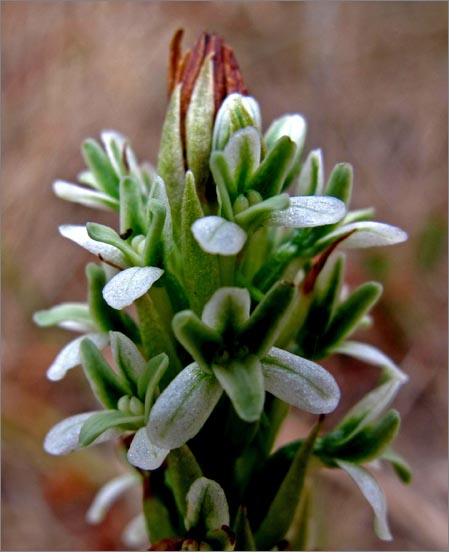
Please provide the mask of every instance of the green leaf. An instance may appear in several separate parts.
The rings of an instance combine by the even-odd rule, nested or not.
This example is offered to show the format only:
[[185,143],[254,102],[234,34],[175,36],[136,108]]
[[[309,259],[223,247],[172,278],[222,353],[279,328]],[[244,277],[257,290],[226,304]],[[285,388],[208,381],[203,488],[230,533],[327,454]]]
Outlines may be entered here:
[[202,367],[207,370],[213,358],[221,343],[221,339],[219,334],[204,323],[190,310],[178,312],[174,317],[172,322],[175,335],[180,342],[184,347],[200,365]]
[[253,533],[248,519],[246,507],[240,505],[237,512],[236,518],[233,525],[234,531],[236,536],[235,549],[241,551],[252,551],[256,550],[256,546]]
[[276,284],[265,296],[256,308],[247,322],[243,327],[240,336],[240,342],[247,346],[250,353],[260,357],[267,353],[272,346],[281,331],[291,306],[296,295],[296,289],[294,285],[289,282],[281,281]]
[[296,144],[287,136],[283,136],[278,140],[274,146],[268,153],[248,183],[247,188],[256,190],[261,194],[264,199],[280,194],[283,188],[283,185],[296,150]]
[[147,229],[147,222],[145,216],[143,203],[140,185],[135,177],[127,176],[120,180],[120,232],[124,233],[131,229],[133,231],[132,235],[135,236],[141,234],[145,234]]
[[185,516],[185,525],[187,530],[194,528],[199,531],[206,531],[220,528],[224,525],[229,525],[229,509],[224,491],[220,485],[215,481],[204,477],[200,477],[192,483],[186,496],[187,506]]
[[138,381],[138,393],[143,399],[145,408],[144,412],[146,423],[148,420],[151,408],[153,404],[158,386],[161,380],[168,368],[169,364],[169,358],[165,353],[161,353],[149,360],[144,371],[141,375]]
[[84,447],[89,445],[102,434],[109,429],[118,427],[124,430],[138,429],[143,424],[143,417],[126,415],[116,410],[107,410],[93,415],[86,420],[81,428],[79,436],[79,444]]
[[376,535],[381,539],[387,541],[393,540],[388,526],[387,515],[387,507],[384,494],[375,480],[367,470],[354,464],[339,459],[337,463],[342,469],[346,471],[353,480],[369,503],[373,510],[375,515],[374,523]]
[[274,196],[260,202],[252,205],[247,209],[239,213],[235,216],[235,221],[246,230],[254,229],[263,224],[271,225],[271,217],[282,211],[290,206],[291,200],[287,194],[279,194],[281,195]]
[[321,149],[317,149],[310,152],[301,169],[297,183],[294,189],[293,195],[297,196],[316,195],[321,195],[323,191],[324,179],[324,172],[322,154]]
[[[188,296],[191,310],[200,316],[205,304],[219,286],[219,270],[218,261],[215,256],[205,252],[194,237],[191,228],[195,220],[202,218],[204,214],[196,190],[195,181],[192,173],[187,171],[182,205],[181,220],[181,255],[183,260],[184,278],[184,286]],[[208,277],[204,278],[205,273]]]
[[378,300],[382,292],[382,286],[375,282],[367,282],[356,289],[338,306],[330,323],[319,342],[319,351],[320,355],[324,355],[326,350],[336,345],[350,335],[355,330],[362,319]]
[[[166,539],[172,537],[178,533],[173,526],[169,510],[163,500],[158,496],[150,492],[148,496],[144,496],[143,503],[143,510],[147,529],[153,544],[162,539]],[[155,478],[154,476],[155,472],[153,472],[150,477],[151,483],[146,485],[151,485],[151,491],[153,491]]]
[[185,517],[187,508],[186,498],[189,490],[194,481],[202,476],[202,471],[189,447],[186,444],[181,447],[171,450],[167,458],[168,466],[170,477],[171,486],[176,503],[178,511],[183,518]]
[[204,62],[195,83],[186,114],[186,151],[188,168],[192,171],[199,186],[203,189],[208,178],[209,172],[209,159],[212,143],[212,131],[215,107],[214,102],[213,62],[209,56]]
[[333,457],[339,459],[359,464],[370,461],[380,456],[384,450],[393,440],[399,430],[400,424],[400,416],[398,412],[394,410],[390,410],[377,422],[366,426],[351,438],[341,443],[338,442],[338,432],[337,435],[337,442],[333,444],[333,438],[332,433],[324,437],[316,448],[315,452],[320,456],[324,455],[332,462]]
[[257,357],[250,355],[243,361],[233,360],[229,364],[222,366],[214,364],[212,370],[231,401],[237,413],[241,419],[247,422],[254,422],[259,420],[263,409],[265,396],[264,381],[261,365]]
[[210,162],[210,167],[217,190],[218,201],[220,207],[219,214],[224,216],[228,220],[233,221],[233,212],[232,203],[237,198],[238,192],[229,166],[226,157],[223,152],[216,151],[211,153]]
[[143,253],[143,263],[147,266],[159,266],[162,264],[163,240],[163,234],[166,216],[166,207],[162,201],[155,199],[150,199],[148,202],[148,209],[151,219],[149,227],[145,241],[145,245]]
[[265,550],[269,550],[275,546],[284,536],[289,527],[292,520],[303,489],[308,463],[321,425],[319,421],[314,427],[307,438],[297,452],[291,464],[289,469],[278,490],[265,517],[256,532],[255,538],[258,549]]
[[396,452],[391,448],[387,448],[383,453],[380,458],[380,459],[391,463],[394,470],[399,478],[402,482],[407,484],[412,481],[412,472],[410,467],[403,457]]
[[119,180],[107,156],[98,143],[92,139],[86,139],[82,146],[82,153],[86,163],[89,167],[102,190],[109,195],[117,199],[119,198]]
[[325,187],[325,195],[333,196],[341,200],[349,207],[351,199],[353,176],[353,170],[351,165],[347,163],[339,163],[334,168]]
[[181,135],[180,108],[180,101],[181,85],[178,85],[172,94],[167,111],[163,127],[159,152],[158,157],[157,174],[164,180],[174,222],[173,228],[175,233],[175,239],[179,230],[181,202],[183,193],[185,174],[183,146]]
[[140,377],[143,373],[146,367],[145,360],[136,346],[128,337],[119,332],[111,331],[110,336],[111,347],[113,356],[120,373],[124,379],[128,382],[134,391],[137,387],[137,383]]
[[138,315],[140,328],[142,336],[142,342],[146,358],[151,358],[162,352],[166,353],[169,358],[169,367],[164,377],[163,383],[167,385],[183,367],[175,349],[175,339],[170,329],[164,326],[161,316],[155,304],[149,295],[145,294],[141,298],[137,299],[135,304]]
[[123,253],[130,263],[138,266],[141,264],[139,255],[135,252],[127,242],[120,237],[116,231],[109,227],[101,224],[91,222],[86,224],[86,227],[88,235],[91,239],[114,246]]
[[103,357],[101,353],[94,343],[88,339],[84,339],[80,346],[84,371],[94,394],[104,407],[115,409],[118,401],[123,395],[132,394],[131,390],[127,383],[123,381],[114,373],[109,365]]

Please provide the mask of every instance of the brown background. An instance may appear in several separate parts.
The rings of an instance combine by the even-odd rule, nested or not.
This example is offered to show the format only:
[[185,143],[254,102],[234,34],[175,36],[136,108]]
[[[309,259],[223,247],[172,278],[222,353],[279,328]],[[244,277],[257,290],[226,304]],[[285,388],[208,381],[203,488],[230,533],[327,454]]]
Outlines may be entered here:
[[[397,449],[408,458],[416,477],[408,487],[399,484],[387,468],[378,477],[387,494],[394,542],[384,544],[372,535],[372,513],[344,474],[328,473],[321,484],[318,504],[322,509],[320,548],[339,550],[443,550],[447,548],[447,322],[446,314],[447,142],[447,4],[428,2],[267,3],[213,2],[2,2],[2,104],[3,138],[2,191],[3,303],[2,546],[3,550],[121,550],[120,531],[137,507],[138,494],[118,503],[100,529],[86,526],[83,515],[97,487],[121,469],[108,447],[98,447],[63,458],[48,457],[40,448],[47,428],[63,417],[95,406],[79,369],[72,371],[62,383],[47,382],[44,371],[70,335],[61,330],[38,330],[31,322],[32,311],[66,300],[84,300],[84,266],[89,257],[57,234],[59,223],[114,220],[108,216],[53,198],[50,184],[56,177],[73,181],[83,165],[78,146],[86,136],[97,137],[103,128],[115,128],[129,136],[140,159],[155,160],[166,101],[166,64],[169,39],[178,26],[186,29],[186,47],[203,30],[220,32],[234,47],[251,93],[260,101],[265,125],[284,112],[302,112],[309,122],[307,149],[322,147],[327,175],[336,161],[351,161],[356,172],[352,207],[375,206],[377,219],[402,226],[411,236],[407,243],[396,247],[349,253],[352,284],[376,277],[386,286],[382,301],[375,310],[376,327],[363,338],[381,346],[412,378],[395,402],[404,419]],[[346,395],[345,405],[357,398],[365,381],[373,382],[375,370],[337,359],[328,362]],[[300,435],[307,422],[297,413],[292,416],[282,438]]]

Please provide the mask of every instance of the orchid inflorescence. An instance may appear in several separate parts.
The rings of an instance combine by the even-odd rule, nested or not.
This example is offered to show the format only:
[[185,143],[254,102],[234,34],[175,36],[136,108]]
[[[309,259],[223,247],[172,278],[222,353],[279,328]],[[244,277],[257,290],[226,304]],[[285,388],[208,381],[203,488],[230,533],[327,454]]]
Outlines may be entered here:
[[[101,409],[68,417],[50,430],[44,442],[46,451],[58,455],[118,437],[133,473],[119,476],[100,491],[87,515],[90,522],[102,521],[108,504],[133,484],[143,484],[143,513],[127,528],[128,542],[138,543],[140,533],[146,528],[154,550],[265,550],[304,545],[308,509],[304,506],[313,488],[305,484],[308,464],[347,471],[374,510],[376,534],[382,539],[390,540],[384,494],[364,464],[380,460],[389,461],[405,482],[411,477],[406,464],[390,446],[399,428],[399,413],[387,409],[407,377],[388,357],[371,345],[349,339],[353,333],[369,323],[369,312],[381,294],[381,285],[370,281],[350,291],[344,284],[346,259],[341,249],[390,245],[404,241],[407,234],[397,227],[371,220],[372,209],[349,210],[353,174],[350,164],[341,163],[325,178],[321,150],[313,150],[303,159],[307,121],[297,113],[278,118],[263,133],[259,105],[247,91],[232,49],[217,35],[202,34],[192,51],[181,54],[181,31],[176,32],[171,45],[168,108],[163,128],[157,167],[139,163],[127,138],[115,131],[101,132],[102,145],[90,138],[83,143],[82,152],[88,168],[79,175],[80,185],[58,180],[53,185],[57,196],[86,206],[119,212],[118,230],[91,221],[84,226],[62,225],[60,233],[97,256],[86,268],[88,293],[86,303],[64,303],[35,314],[35,321],[42,326],[56,325],[82,333],[61,350],[46,374],[56,382],[80,363]],[[381,368],[379,384],[355,404],[331,432],[322,433],[322,419],[337,407],[341,392],[332,374],[315,362],[338,352]],[[272,452],[275,440],[290,405],[318,417],[310,434]],[[115,367],[101,353],[109,345]],[[299,503],[303,520],[297,521]]]

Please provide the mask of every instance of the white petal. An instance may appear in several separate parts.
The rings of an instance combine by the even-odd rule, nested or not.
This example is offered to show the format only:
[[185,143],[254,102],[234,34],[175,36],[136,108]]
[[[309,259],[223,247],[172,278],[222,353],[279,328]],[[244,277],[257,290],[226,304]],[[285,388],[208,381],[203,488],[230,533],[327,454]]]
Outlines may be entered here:
[[117,266],[124,268],[128,265],[122,252],[115,247],[111,245],[96,241],[90,238],[88,234],[85,226],[77,225],[63,225],[59,227],[59,231],[63,237],[68,238],[95,255],[100,255],[103,259],[112,263]]
[[[61,455],[66,454],[84,447],[80,447],[79,442],[79,435],[82,427],[86,420],[101,411],[93,411],[75,415],[64,419],[53,427],[47,434],[44,441],[44,450],[48,453],[54,455]],[[95,440],[91,445],[108,441],[121,433],[116,429],[112,429],[106,431]]]
[[341,246],[352,248],[361,248],[391,245],[403,242],[408,238],[407,233],[398,227],[383,223],[372,221],[359,221],[342,226],[333,232],[323,238],[326,242],[337,238],[349,232],[354,231],[351,235],[342,242]]
[[203,521],[207,529],[214,529],[219,528],[223,525],[229,525],[230,520],[228,503],[223,489],[216,481],[203,477],[199,477],[194,481],[190,487],[186,497],[187,507],[185,518],[186,529],[188,530],[197,525]]
[[265,380],[265,387],[267,391],[296,407],[315,414],[332,412],[336,407],[340,398],[340,392],[336,382],[332,375],[316,363],[280,349],[272,347],[267,356],[262,359],[262,364]]
[[224,152],[231,174],[235,179],[237,170],[241,169],[239,165],[243,165],[250,176],[254,173],[260,163],[261,149],[260,135],[257,129],[253,127],[246,127],[233,134],[225,148]]
[[124,543],[126,547],[136,549],[148,549],[149,543],[144,514],[142,513],[132,519],[129,523],[125,528],[121,536]]
[[63,199],[91,207],[107,210],[118,208],[118,201],[106,194],[98,191],[92,190],[61,180],[58,180],[53,183],[53,190],[55,195]]
[[100,524],[104,519],[112,504],[125,492],[130,488],[138,484],[140,479],[134,474],[124,474],[112,479],[101,488],[94,498],[86,514],[86,519],[89,524]]
[[110,280],[103,289],[103,296],[105,300],[112,308],[120,310],[132,304],[138,298],[144,295],[150,289],[154,282],[158,280],[162,275],[164,271],[156,267],[131,267],[119,273]]
[[408,382],[408,377],[390,358],[377,348],[369,344],[352,341],[346,341],[336,347],[332,352],[348,355],[364,362],[386,369],[391,376],[398,379],[402,383]]
[[283,136],[287,136],[297,144],[298,149],[302,149],[305,139],[307,128],[306,120],[300,114],[287,114],[273,121],[266,133],[265,138],[267,142],[271,146]]
[[46,375],[49,380],[56,381],[61,380],[65,375],[68,370],[81,364],[80,346],[82,341],[87,338],[97,345],[100,349],[106,346],[109,340],[107,333],[93,333],[81,336],[70,342],[61,350],[48,370]]
[[387,516],[387,506],[385,497],[377,482],[367,470],[361,467],[345,461],[340,460],[336,460],[337,464],[346,471],[356,484],[373,509],[375,516],[375,532],[380,539],[388,541],[392,540],[392,536],[388,525]]
[[153,470],[158,468],[161,466],[170,450],[161,448],[151,442],[148,436],[147,430],[145,427],[139,429],[135,435],[127,454],[128,461],[133,465],[144,470]]
[[171,449],[180,447],[199,432],[217,403],[222,393],[222,389],[214,376],[205,373],[196,363],[192,363],[181,371],[163,392],[153,405],[147,427],[150,439],[156,444],[163,448]]
[[204,251],[213,254],[218,254],[226,256],[231,255],[235,255],[240,252],[246,240],[246,233],[240,226],[223,218],[216,216],[208,216],[196,220],[192,226],[192,231],[196,240]]
[[273,212],[267,219],[266,224],[274,226],[281,226],[294,228],[307,227],[312,227],[335,223],[341,220],[344,216],[346,212],[345,203],[338,199],[328,196],[300,196],[290,198],[290,206],[286,209]]

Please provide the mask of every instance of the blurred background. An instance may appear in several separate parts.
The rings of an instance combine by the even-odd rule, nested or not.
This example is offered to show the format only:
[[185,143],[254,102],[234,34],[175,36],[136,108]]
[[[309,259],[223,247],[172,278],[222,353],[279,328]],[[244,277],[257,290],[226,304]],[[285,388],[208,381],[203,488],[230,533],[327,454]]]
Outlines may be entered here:
[[[393,543],[382,543],[372,533],[372,511],[345,474],[326,471],[318,489],[321,511],[319,550],[447,550],[447,17],[446,2],[46,2],[2,2],[2,297],[3,305],[2,466],[2,550],[123,550],[120,533],[139,508],[138,490],[118,502],[100,527],[87,526],[84,515],[98,487],[123,470],[114,451],[103,445],[66,457],[52,458],[42,451],[42,441],[49,428],[63,417],[96,407],[80,369],[75,369],[60,383],[49,383],[44,373],[59,350],[72,337],[67,331],[37,329],[30,320],[34,311],[64,301],[85,299],[84,267],[90,257],[56,232],[59,223],[114,222],[113,216],[64,202],[52,196],[51,184],[57,177],[74,182],[83,164],[79,148],[83,139],[109,127],[128,135],[139,158],[155,162],[166,102],[168,45],[176,28],[185,28],[184,47],[189,47],[202,30],[219,32],[234,48],[251,94],[260,101],[265,128],[273,118],[288,112],[301,112],[309,122],[306,150],[322,147],[327,175],[337,161],[352,162],[355,174],[352,208],[375,206],[377,220],[399,225],[409,233],[409,242],[395,247],[348,253],[351,284],[374,278],[384,283],[384,296],[374,311],[375,327],[361,338],[383,348],[411,378],[394,403],[404,418],[396,449],[407,458],[415,474],[411,485],[403,486],[388,467],[376,475],[388,498]],[[375,370],[336,358],[328,362],[345,394],[344,408],[359,397],[363,381],[374,382]],[[308,421],[293,412],[280,438],[284,440],[301,436]]]

